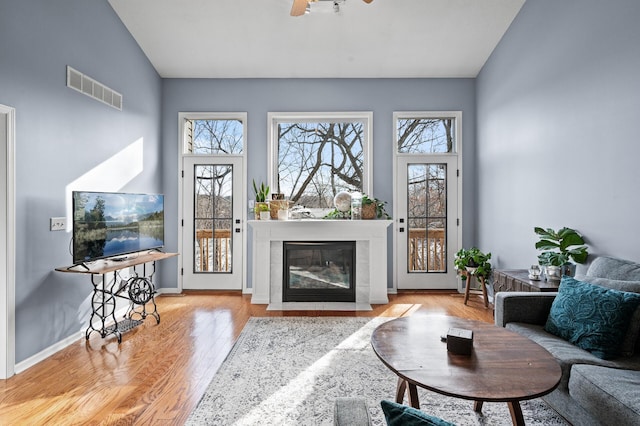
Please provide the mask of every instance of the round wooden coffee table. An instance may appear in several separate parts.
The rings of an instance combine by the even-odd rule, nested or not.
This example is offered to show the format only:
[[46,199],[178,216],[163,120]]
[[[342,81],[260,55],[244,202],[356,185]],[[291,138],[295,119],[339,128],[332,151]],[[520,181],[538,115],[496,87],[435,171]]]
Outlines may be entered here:
[[[492,324],[448,316],[420,315],[391,320],[376,328],[371,337],[372,346],[379,359],[399,377],[395,402],[402,403],[407,389],[411,406],[420,409],[417,386],[445,395],[474,401],[474,411],[481,412],[483,402],[507,402],[514,425],[525,425],[519,401],[536,398],[552,392],[560,383],[561,371],[558,363],[548,351],[524,336]],[[442,335],[446,335],[449,328],[461,328],[473,331],[473,349],[471,355],[456,355],[447,351],[447,343],[440,340]]]

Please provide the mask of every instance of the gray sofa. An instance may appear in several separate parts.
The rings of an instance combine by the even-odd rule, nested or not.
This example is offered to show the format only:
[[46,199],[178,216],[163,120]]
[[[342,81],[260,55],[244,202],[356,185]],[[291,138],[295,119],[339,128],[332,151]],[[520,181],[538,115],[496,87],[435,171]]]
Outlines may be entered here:
[[[543,399],[568,421],[575,425],[640,425],[640,340],[637,333],[640,328],[640,307],[634,312],[623,346],[630,350],[626,354],[609,360],[601,359],[561,338],[546,332],[544,328],[556,293],[499,292],[495,297],[495,324],[510,329],[528,337],[547,349],[560,362],[563,377],[558,388]],[[590,265],[585,275],[577,275],[575,279],[609,288],[631,292],[640,293],[640,264],[611,257],[598,257]]]

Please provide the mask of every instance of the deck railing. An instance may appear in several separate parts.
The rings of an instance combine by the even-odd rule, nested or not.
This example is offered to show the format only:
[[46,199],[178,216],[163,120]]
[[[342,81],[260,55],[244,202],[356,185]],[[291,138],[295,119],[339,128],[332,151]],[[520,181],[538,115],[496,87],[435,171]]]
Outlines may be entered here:
[[231,229],[215,229],[214,231],[210,230],[200,230],[196,231],[196,257],[195,261],[197,272],[231,272]]
[[409,246],[408,267],[410,272],[441,272],[446,271],[446,234],[444,229],[411,228],[409,231]]
[[[438,272],[446,270],[446,237],[444,229],[412,228],[409,232],[409,250],[408,263],[409,271],[416,272]],[[196,262],[197,272],[231,272],[231,229],[216,229],[215,231],[209,230],[197,230],[196,235]]]

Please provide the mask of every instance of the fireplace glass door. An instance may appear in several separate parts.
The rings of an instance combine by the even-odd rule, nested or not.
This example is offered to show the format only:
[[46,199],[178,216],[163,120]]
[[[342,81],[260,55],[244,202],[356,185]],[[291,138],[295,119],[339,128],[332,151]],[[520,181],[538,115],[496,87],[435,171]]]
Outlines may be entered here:
[[355,242],[351,241],[341,242],[284,242],[284,269],[283,302],[303,302],[307,301],[328,302],[355,302]]

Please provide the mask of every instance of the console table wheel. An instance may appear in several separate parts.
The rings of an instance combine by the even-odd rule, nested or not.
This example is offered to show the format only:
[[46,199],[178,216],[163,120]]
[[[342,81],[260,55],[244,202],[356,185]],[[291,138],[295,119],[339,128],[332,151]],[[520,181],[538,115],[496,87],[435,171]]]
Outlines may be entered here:
[[150,301],[153,297],[155,291],[153,285],[149,279],[145,277],[135,277],[130,279],[128,292],[130,300],[139,305],[143,305]]

